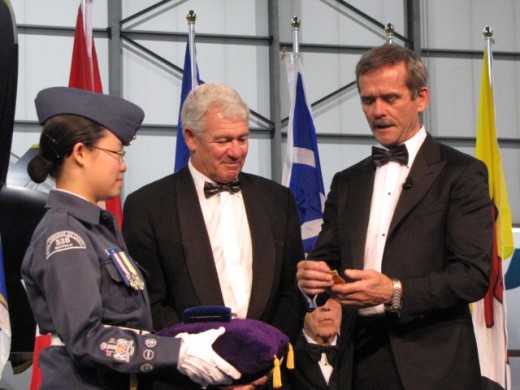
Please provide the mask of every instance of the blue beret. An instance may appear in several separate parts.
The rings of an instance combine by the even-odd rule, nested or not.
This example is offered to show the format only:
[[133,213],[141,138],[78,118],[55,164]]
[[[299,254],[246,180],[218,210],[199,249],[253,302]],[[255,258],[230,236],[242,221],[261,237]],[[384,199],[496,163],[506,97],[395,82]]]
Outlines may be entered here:
[[82,116],[96,122],[109,130],[113,133],[121,140],[124,145],[129,145],[143,121],[144,117],[144,112],[140,107],[132,103],[121,98],[69,87],[52,87],[40,91],[36,97],[35,102],[39,122],[42,126],[49,119],[57,115],[62,115],[66,114]]

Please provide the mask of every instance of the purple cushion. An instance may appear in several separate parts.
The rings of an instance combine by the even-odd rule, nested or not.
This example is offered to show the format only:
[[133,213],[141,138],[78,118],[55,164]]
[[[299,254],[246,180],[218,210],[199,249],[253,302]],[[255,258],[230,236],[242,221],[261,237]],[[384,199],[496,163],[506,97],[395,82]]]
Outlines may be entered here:
[[235,367],[243,376],[233,384],[242,384],[249,383],[265,375],[273,369],[275,355],[280,359],[288,354],[289,338],[279,330],[263,322],[250,319],[235,319],[228,322],[217,322],[181,323],[157,332],[160,335],[173,337],[179,333],[198,333],[223,326],[227,331],[214,342],[213,347],[218,354]]

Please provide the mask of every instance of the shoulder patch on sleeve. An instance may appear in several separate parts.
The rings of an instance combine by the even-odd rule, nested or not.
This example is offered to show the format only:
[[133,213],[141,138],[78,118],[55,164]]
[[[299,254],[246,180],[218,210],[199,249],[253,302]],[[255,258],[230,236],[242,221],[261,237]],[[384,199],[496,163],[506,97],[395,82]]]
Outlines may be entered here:
[[46,257],[47,259],[55,253],[64,251],[72,249],[86,249],[86,245],[84,241],[77,233],[70,231],[61,231],[54,234],[47,239],[46,248]]

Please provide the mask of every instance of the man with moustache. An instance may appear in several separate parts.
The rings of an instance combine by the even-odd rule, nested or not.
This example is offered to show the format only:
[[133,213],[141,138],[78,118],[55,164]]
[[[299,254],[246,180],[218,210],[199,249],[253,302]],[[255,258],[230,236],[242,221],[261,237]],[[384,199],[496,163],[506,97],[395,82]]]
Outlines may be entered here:
[[[335,175],[326,203],[322,230],[308,261],[299,262],[297,277],[300,288],[310,298],[326,292],[339,301],[351,313],[343,316],[355,321],[346,334],[352,333],[351,348],[338,369],[338,388],[369,389],[481,389],[481,378],[475,337],[468,304],[482,298],[488,290],[492,248],[492,218],[486,167],[482,162],[435,141],[421,124],[419,114],[426,109],[429,98],[426,66],[413,51],[396,45],[386,44],[369,51],[362,56],[356,68],[356,77],[362,108],[377,143],[372,156]],[[337,269],[348,283],[334,284],[330,268]]]
[[[294,340],[297,336],[303,316],[297,303],[299,298],[295,284],[296,264],[304,256],[296,205],[290,190],[270,180],[242,172],[248,150],[249,126],[249,108],[236,91],[222,84],[207,83],[194,88],[187,97],[182,109],[183,134],[190,153],[190,159],[187,166],[174,174],[147,185],[128,196],[125,203],[123,231],[131,255],[148,273],[147,281],[154,327],[158,330],[180,323],[185,309],[202,305],[223,305],[231,308],[236,317],[260,320],[276,327]],[[164,388],[199,388],[176,377],[168,381],[177,385]],[[263,378],[254,385],[261,385],[266,382]]]

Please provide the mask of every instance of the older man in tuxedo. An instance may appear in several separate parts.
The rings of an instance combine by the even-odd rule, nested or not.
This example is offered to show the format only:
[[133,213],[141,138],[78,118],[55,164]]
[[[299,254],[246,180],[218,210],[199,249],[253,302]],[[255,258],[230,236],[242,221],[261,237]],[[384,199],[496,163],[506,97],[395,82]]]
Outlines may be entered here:
[[[372,156],[335,175],[325,208],[323,229],[309,260],[298,263],[298,281],[300,287],[309,298],[326,291],[352,312],[356,324],[349,329],[352,334],[353,370],[352,389],[415,389],[420,390],[457,389],[480,389],[481,380],[476,343],[468,303],[482,299],[488,289],[492,247],[492,218],[485,164],[476,159],[435,141],[421,124],[419,114],[426,109],[429,98],[426,66],[415,53],[397,45],[386,44],[371,50],[362,56],[356,68],[356,77],[362,108],[378,145]],[[347,374],[338,373],[338,388],[350,386],[349,365],[344,362]],[[348,283],[335,284],[329,268],[337,269]],[[344,357],[349,360],[352,354],[344,353]]]
[[[294,340],[300,328],[303,315],[299,312],[298,295],[295,285],[296,264],[304,256],[295,201],[289,189],[267,179],[242,172],[248,150],[249,126],[249,109],[237,92],[225,85],[208,83],[194,88],[185,100],[182,111],[183,134],[190,153],[189,164],[178,172],[147,185],[128,196],[125,203],[123,231],[131,255],[148,272],[147,283],[150,298],[154,328],[161,329],[181,322],[185,308],[202,305],[224,305],[231,308],[236,317],[261,320],[278,328]],[[190,388],[191,384],[179,385],[178,388]]]
[[340,303],[330,297],[322,306],[312,312],[306,313],[303,328],[294,348],[295,370],[287,370],[287,386],[294,390],[337,390],[336,363],[339,353],[339,334],[342,317],[342,308]]

